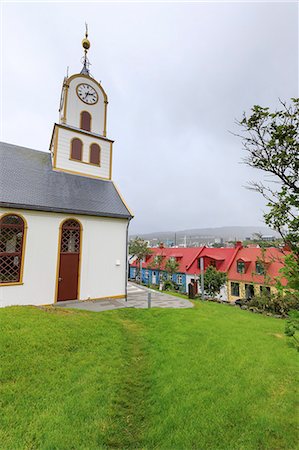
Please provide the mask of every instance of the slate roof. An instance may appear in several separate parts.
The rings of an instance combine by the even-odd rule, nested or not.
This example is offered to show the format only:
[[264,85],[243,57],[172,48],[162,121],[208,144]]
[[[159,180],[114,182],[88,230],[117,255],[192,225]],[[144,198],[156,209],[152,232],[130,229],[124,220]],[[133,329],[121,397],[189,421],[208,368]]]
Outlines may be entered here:
[[112,181],[108,181],[80,176],[52,170],[51,156],[49,152],[44,152],[0,142],[0,206],[3,207],[79,214],[108,217],[126,218],[130,219],[132,216],[117,191]]

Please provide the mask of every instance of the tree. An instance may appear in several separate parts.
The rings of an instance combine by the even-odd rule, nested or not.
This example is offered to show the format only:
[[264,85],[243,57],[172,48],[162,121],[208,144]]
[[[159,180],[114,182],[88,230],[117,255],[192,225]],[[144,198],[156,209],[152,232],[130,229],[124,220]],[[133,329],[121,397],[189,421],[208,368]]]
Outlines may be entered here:
[[250,188],[260,193],[268,202],[269,211],[264,214],[265,223],[279,233],[287,247],[292,251],[293,257],[285,257],[286,273],[288,277],[288,287],[292,288],[296,282],[294,278],[299,272],[299,98],[292,98],[289,106],[280,100],[281,109],[271,113],[269,108],[256,105],[251,109],[251,114],[248,118],[245,113],[241,121],[237,122],[242,130],[241,136],[247,156],[244,160],[247,165],[259,169],[272,176],[271,185],[266,185],[260,182],[250,182]]
[[244,112],[242,121],[237,122],[242,130],[241,136],[247,155],[244,161],[249,166],[260,169],[273,177],[271,186],[258,182],[250,182],[250,188],[262,194],[268,203],[269,211],[264,216],[266,224],[278,231],[284,241],[288,245],[299,261],[299,132],[299,98],[292,98],[289,106],[281,101],[281,109],[271,113],[269,108],[256,105],[251,109],[251,114],[248,118]]
[[130,241],[129,244],[129,251],[130,255],[135,256],[136,256],[136,267],[137,265],[136,272],[136,277],[137,277],[140,271],[140,261],[144,259],[144,258],[152,253],[151,249],[148,247],[148,243],[142,239],[138,237],[136,237],[136,238]]
[[174,274],[178,271],[179,265],[175,258],[171,257],[166,261],[165,265],[165,269],[169,276],[171,280],[173,275]]
[[209,296],[214,297],[219,293],[221,288],[225,283],[227,278],[225,273],[217,271],[215,267],[213,266],[208,266],[205,272],[204,277],[204,286],[205,294],[206,292]]
[[155,270],[161,271],[161,269],[163,261],[164,256],[161,254],[159,255],[155,255],[152,262],[148,265],[148,268],[153,269],[157,269]]

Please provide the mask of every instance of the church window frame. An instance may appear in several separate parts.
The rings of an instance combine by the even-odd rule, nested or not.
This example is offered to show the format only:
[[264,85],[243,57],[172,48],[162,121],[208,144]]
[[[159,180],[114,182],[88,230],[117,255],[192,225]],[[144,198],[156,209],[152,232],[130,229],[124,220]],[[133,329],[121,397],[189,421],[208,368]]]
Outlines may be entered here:
[[[83,146],[84,148],[83,142],[80,138],[76,137],[75,137],[71,140],[70,147],[70,160],[80,162],[82,162],[83,158]],[[73,152],[75,149],[73,147],[74,141],[79,141],[81,143],[81,147],[80,152],[81,150],[80,160],[79,158],[75,158]]]
[[[92,116],[90,112],[86,110],[82,110],[80,114],[80,129],[89,132],[91,132],[92,126]],[[85,128],[83,127],[84,123],[84,115],[85,115],[88,114],[89,118],[89,127]],[[88,128],[90,129],[87,129]]]
[[[89,164],[94,165],[100,167],[101,165],[101,147],[98,143],[94,142],[90,144],[89,149]],[[92,156],[93,146],[96,146],[98,151],[98,162],[95,162],[91,160],[93,159]]]
[[[24,263],[27,231],[28,228],[26,219],[20,213],[9,212],[0,216],[0,286],[4,286],[19,285],[23,284]],[[17,218],[17,223],[13,223],[13,217],[15,222]]]

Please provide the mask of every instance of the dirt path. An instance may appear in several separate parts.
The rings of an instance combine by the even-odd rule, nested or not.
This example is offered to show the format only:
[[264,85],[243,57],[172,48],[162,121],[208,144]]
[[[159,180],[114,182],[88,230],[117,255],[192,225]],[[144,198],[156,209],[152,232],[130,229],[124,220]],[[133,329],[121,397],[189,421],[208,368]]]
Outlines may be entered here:
[[145,344],[142,325],[125,317],[121,319],[124,334],[123,347],[124,365],[119,384],[119,387],[112,402],[112,407],[110,419],[110,425],[107,440],[107,448],[142,448],[142,437],[145,424],[145,400],[149,391],[150,380],[149,377],[149,368],[145,357],[144,348]]

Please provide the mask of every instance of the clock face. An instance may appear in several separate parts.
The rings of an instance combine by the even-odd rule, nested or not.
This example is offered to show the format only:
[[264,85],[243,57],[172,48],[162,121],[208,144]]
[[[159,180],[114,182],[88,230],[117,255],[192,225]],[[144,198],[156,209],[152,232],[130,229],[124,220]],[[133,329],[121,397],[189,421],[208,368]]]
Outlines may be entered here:
[[84,103],[92,105],[97,103],[98,99],[98,95],[96,91],[93,87],[88,84],[84,83],[77,85],[77,94],[78,96]]

